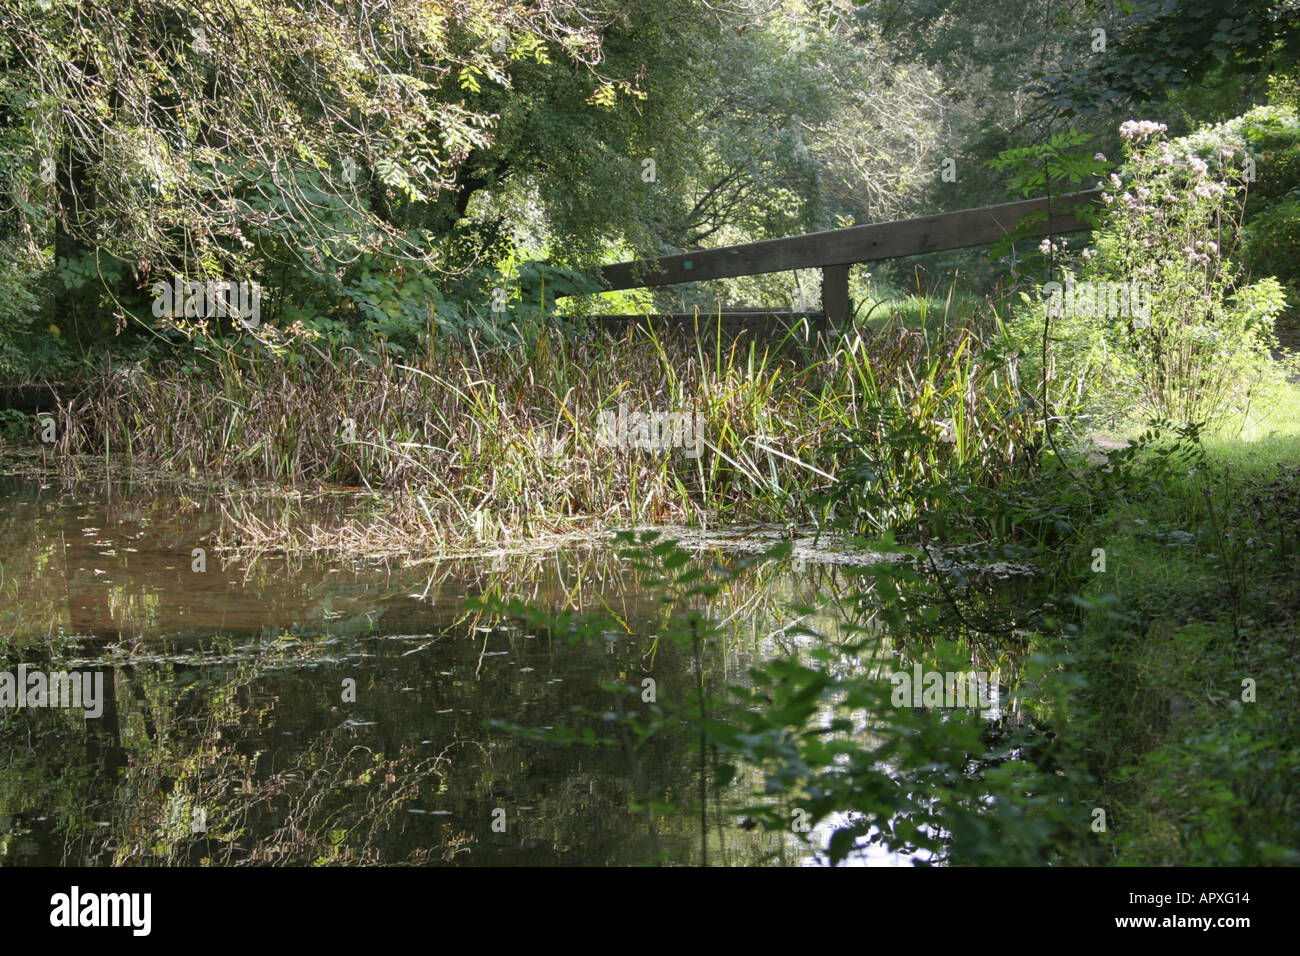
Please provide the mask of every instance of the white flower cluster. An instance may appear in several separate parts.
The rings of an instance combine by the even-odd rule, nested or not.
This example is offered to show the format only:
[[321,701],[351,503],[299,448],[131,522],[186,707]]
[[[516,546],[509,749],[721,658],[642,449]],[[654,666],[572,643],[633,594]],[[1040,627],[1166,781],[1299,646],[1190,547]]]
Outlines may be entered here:
[[1194,244],[1182,246],[1181,251],[1193,265],[1209,265],[1219,253],[1219,246],[1212,241],[1198,240]]
[[1166,132],[1167,128],[1166,124],[1149,121],[1127,121],[1120,126],[1120,134],[1123,139],[1128,140],[1142,141],[1156,134]]

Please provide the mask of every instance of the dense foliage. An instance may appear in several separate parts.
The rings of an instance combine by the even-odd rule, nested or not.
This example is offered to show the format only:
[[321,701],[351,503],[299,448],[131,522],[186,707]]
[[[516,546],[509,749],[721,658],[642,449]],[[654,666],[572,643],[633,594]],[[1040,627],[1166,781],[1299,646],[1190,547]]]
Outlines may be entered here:
[[[15,0],[0,16],[0,377],[15,385],[60,380],[59,403],[40,420],[57,467],[76,470],[79,453],[252,485],[364,487],[385,520],[348,533],[231,510],[219,543],[311,550],[345,538],[360,548],[496,541],[575,525],[752,521],[861,538],[887,559],[852,570],[843,639],[808,631],[812,652],[776,656],[730,685],[705,670],[705,649],[723,633],[696,605],[716,589],[671,541],[631,540],[627,558],[666,599],[661,638],[694,664],[694,693],[648,707],[623,683],[608,687],[614,704],[547,727],[501,724],[544,745],[625,748],[632,760],[662,734],[691,735],[700,756],[699,814],[736,780],[759,780],[748,821],[782,831],[797,812],[830,834],[822,852],[838,863],[876,843],[928,863],[1295,862],[1295,706],[1281,695],[1248,711],[1242,675],[1291,686],[1297,560],[1295,438],[1222,445],[1287,416],[1297,367],[1278,339],[1300,304],[1300,133],[1296,19],[1290,3],[757,0],[450,0],[194,2]],[[815,303],[808,276],[780,274],[597,298],[594,264],[1096,187],[1105,190],[1091,233],[854,270],[851,326],[827,345],[783,328],[773,339],[609,334],[584,322],[585,311]],[[881,665],[951,670],[973,662],[1004,669],[1011,696],[996,719],[894,704]],[[705,433],[691,457],[601,442],[596,421],[630,403],[690,413]],[[483,601],[482,613],[599,647],[618,626],[601,616],[545,618],[523,603]],[[223,282],[254,290],[253,307],[212,308]],[[5,410],[5,441],[35,432],[35,418]],[[648,815],[675,796],[637,776]]]

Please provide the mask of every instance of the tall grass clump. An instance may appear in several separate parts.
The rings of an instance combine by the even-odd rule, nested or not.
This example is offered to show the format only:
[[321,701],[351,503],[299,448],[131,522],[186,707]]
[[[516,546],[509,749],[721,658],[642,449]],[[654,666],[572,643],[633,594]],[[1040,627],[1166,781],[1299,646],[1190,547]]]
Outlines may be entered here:
[[[379,343],[368,351],[320,341],[301,329],[263,333],[240,344],[206,341],[197,368],[191,359],[123,369],[106,367],[62,410],[61,460],[75,462],[75,453],[128,453],[135,462],[191,478],[231,484],[358,487],[419,528],[482,538],[560,530],[586,519],[615,524],[706,523],[741,520],[807,524],[825,517],[824,494],[848,477],[841,474],[865,447],[877,463],[882,488],[903,487],[958,461],[980,467],[991,478],[1015,461],[1034,431],[1020,396],[1016,355],[1008,350],[996,314],[930,315],[919,329],[903,321],[846,335],[820,358],[750,335],[712,340],[635,328],[616,338],[598,330],[546,327],[521,342],[488,344],[474,338],[432,341],[399,357]],[[621,410],[700,416],[699,456],[682,447],[657,450],[612,446],[599,440],[599,416]],[[921,436],[917,443],[896,443],[903,427]]]

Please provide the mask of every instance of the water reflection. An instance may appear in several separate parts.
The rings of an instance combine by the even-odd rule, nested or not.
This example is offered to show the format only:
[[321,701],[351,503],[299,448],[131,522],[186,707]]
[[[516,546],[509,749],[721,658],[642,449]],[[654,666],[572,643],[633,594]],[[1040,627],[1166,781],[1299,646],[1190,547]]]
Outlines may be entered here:
[[[654,638],[666,610],[607,546],[581,546],[550,553],[514,553],[492,560],[392,561],[376,566],[269,556],[239,561],[211,547],[217,512],[212,501],[180,492],[48,486],[20,478],[0,482],[0,666],[103,673],[106,701],[101,718],[59,709],[0,709],[0,861],[11,865],[338,864],[375,863],[500,865],[692,863],[702,857],[696,799],[698,757],[685,738],[655,737],[641,747],[595,748],[538,743],[484,725],[493,717],[540,728],[561,725],[576,713],[609,708],[608,683],[634,686],[653,676],[660,695],[686,697],[696,682],[691,654]],[[786,607],[808,580],[766,566],[726,589],[705,612],[730,621],[727,645],[705,649],[704,672],[712,688],[740,680],[753,656],[799,646],[785,633]],[[466,611],[467,596],[517,596],[553,609],[603,610],[622,625],[598,650]],[[709,859],[712,863],[795,862],[804,854],[793,839],[744,829],[727,806],[741,806],[757,781],[741,775],[710,820]],[[801,622],[832,634],[845,609],[832,607]],[[720,568],[733,559],[718,551],[701,557]]]

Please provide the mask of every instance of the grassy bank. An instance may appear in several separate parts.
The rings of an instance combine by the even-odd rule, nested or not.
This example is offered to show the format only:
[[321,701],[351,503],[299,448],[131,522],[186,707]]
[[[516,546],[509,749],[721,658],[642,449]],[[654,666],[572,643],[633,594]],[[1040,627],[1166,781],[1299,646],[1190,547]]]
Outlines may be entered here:
[[[1082,595],[1091,601],[1077,633],[1062,640],[1064,649],[1076,654],[1087,685],[1080,702],[1091,768],[1100,778],[1100,802],[1111,815],[1115,861],[1138,864],[1247,864],[1300,862],[1300,815],[1296,796],[1300,775],[1300,710],[1293,690],[1300,681],[1297,641],[1300,595],[1300,389],[1293,388],[1290,398],[1242,436],[1207,437],[1203,465],[1171,472],[1140,495],[1116,497],[1080,532],[1075,560]],[[1095,572],[1094,548],[1105,550],[1105,572]]]

